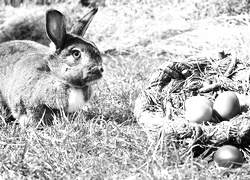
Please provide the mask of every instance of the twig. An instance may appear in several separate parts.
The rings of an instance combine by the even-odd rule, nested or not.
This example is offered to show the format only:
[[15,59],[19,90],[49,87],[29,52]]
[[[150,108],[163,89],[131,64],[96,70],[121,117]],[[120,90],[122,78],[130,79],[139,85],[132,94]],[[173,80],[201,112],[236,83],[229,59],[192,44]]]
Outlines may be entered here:
[[237,58],[234,56],[230,56],[226,58],[231,59],[231,61],[225,73],[224,74],[225,77],[229,77],[235,68],[235,67],[237,63]]
[[210,85],[209,85],[205,87],[200,88],[198,91],[200,93],[207,93],[215,90],[221,87],[221,84],[219,83],[215,83]]

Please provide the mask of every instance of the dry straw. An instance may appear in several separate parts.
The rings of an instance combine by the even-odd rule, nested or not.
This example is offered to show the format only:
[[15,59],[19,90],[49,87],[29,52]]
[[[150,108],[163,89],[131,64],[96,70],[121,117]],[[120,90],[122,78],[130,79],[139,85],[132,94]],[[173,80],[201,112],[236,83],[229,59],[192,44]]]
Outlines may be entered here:
[[191,140],[191,147],[198,146],[202,149],[209,149],[226,144],[233,144],[247,151],[250,143],[250,122],[248,108],[248,104],[241,103],[242,107],[242,113],[229,121],[224,121],[220,122],[214,115],[211,123],[199,125],[190,123],[184,118],[183,114],[184,110],[183,106],[184,102],[189,96],[202,95],[212,100],[222,91],[234,91],[244,98],[248,91],[249,87],[249,65],[242,62],[233,55],[220,52],[218,60],[206,57],[193,57],[181,62],[169,62],[162,65],[154,72],[151,75],[148,80],[148,84],[138,97],[135,104],[135,114],[139,123],[151,138],[157,138],[163,134],[177,140]]

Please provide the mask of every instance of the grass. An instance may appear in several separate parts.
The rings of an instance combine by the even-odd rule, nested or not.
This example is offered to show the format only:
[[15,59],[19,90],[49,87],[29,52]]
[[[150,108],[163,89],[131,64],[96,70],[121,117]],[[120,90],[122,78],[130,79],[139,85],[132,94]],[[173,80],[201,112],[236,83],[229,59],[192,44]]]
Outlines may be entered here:
[[[191,56],[201,54],[208,56],[216,56],[221,49],[231,52],[236,53],[238,58],[245,62],[249,62],[250,52],[249,17],[243,13],[247,11],[247,1],[236,1],[232,0],[222,1],[207,0],[197,1],[174,0],[167,2],[161,0],[157,1],[134,1],[129,3],[121,1],[107,0],[104,6],[100,7],[98,12],[85,37],[96,43],[102,53],[105,71],[104,78],[95,88],[95,94],[91,102],[91,106],[87,112],[80,112],[72,118],[57,119],[54,126],[46,127],[42,130],[32,129],[22,130],[18,127],[1,121],[0,140],[0,172],[2,179],[126,179],[130,180],[141,179],[249,179],[249,162],[245,163],[242,168],[234,169],[220,169],[212,162],[198,158],[194,158],[187,152],[185,144],[177,144],[172,136],[165,139],[151,142],[144,131],[136,122],[133,112],[135,100],[146,82],[146,79],[155,68],[166,61],[181,59]],[[44,44],[48,44],[47,38],[45,41],[43,15],[48,6],[33,6],[26,5],[19,8],[0,7],[0,40],[4,41],[12,39],[32,39]],[[80,8],[74,3],[64,3],[50,6],[62,10],[68,17],[69,28],[75,18],[80,16],[89,10],[88,8]],[[87,118],[82,114],[88,114]]]

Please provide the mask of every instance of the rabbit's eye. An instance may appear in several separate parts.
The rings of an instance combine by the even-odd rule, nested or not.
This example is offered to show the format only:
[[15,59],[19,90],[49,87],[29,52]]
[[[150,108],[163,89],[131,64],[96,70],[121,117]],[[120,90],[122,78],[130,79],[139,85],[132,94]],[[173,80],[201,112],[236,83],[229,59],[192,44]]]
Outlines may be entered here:
[[81,58],[81,51],[77,49],[73,49],[71,53],[72,53],[72,56],[75,57],[73,58],[77,60]]

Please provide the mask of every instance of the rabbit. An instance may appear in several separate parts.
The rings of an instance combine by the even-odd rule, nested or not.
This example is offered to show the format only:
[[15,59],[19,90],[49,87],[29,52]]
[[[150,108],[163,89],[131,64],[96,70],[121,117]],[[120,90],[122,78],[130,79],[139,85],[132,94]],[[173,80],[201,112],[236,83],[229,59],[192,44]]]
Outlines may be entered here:
[[54,112],[62,110],[67,113],[72,113],[77,111],[86,105],[91,97],[92,91],[92,85],[102,78],[103,72],[103,68],[101,54],[95,44],[83,37],[89,25],[98,9],[94,8],[87,14],[76,22],[68,34],[66,31],[66,24],[64,15],[60,12],[54,9],[49,9],[46,13],[46,23],[45,27],[47,35],[54,47],[53,48],[28,40],[16,40],[0,43],[0,106],[7,109],[20,126],[24,127],[41,122],[45,124],[51,124],[53,120]]

